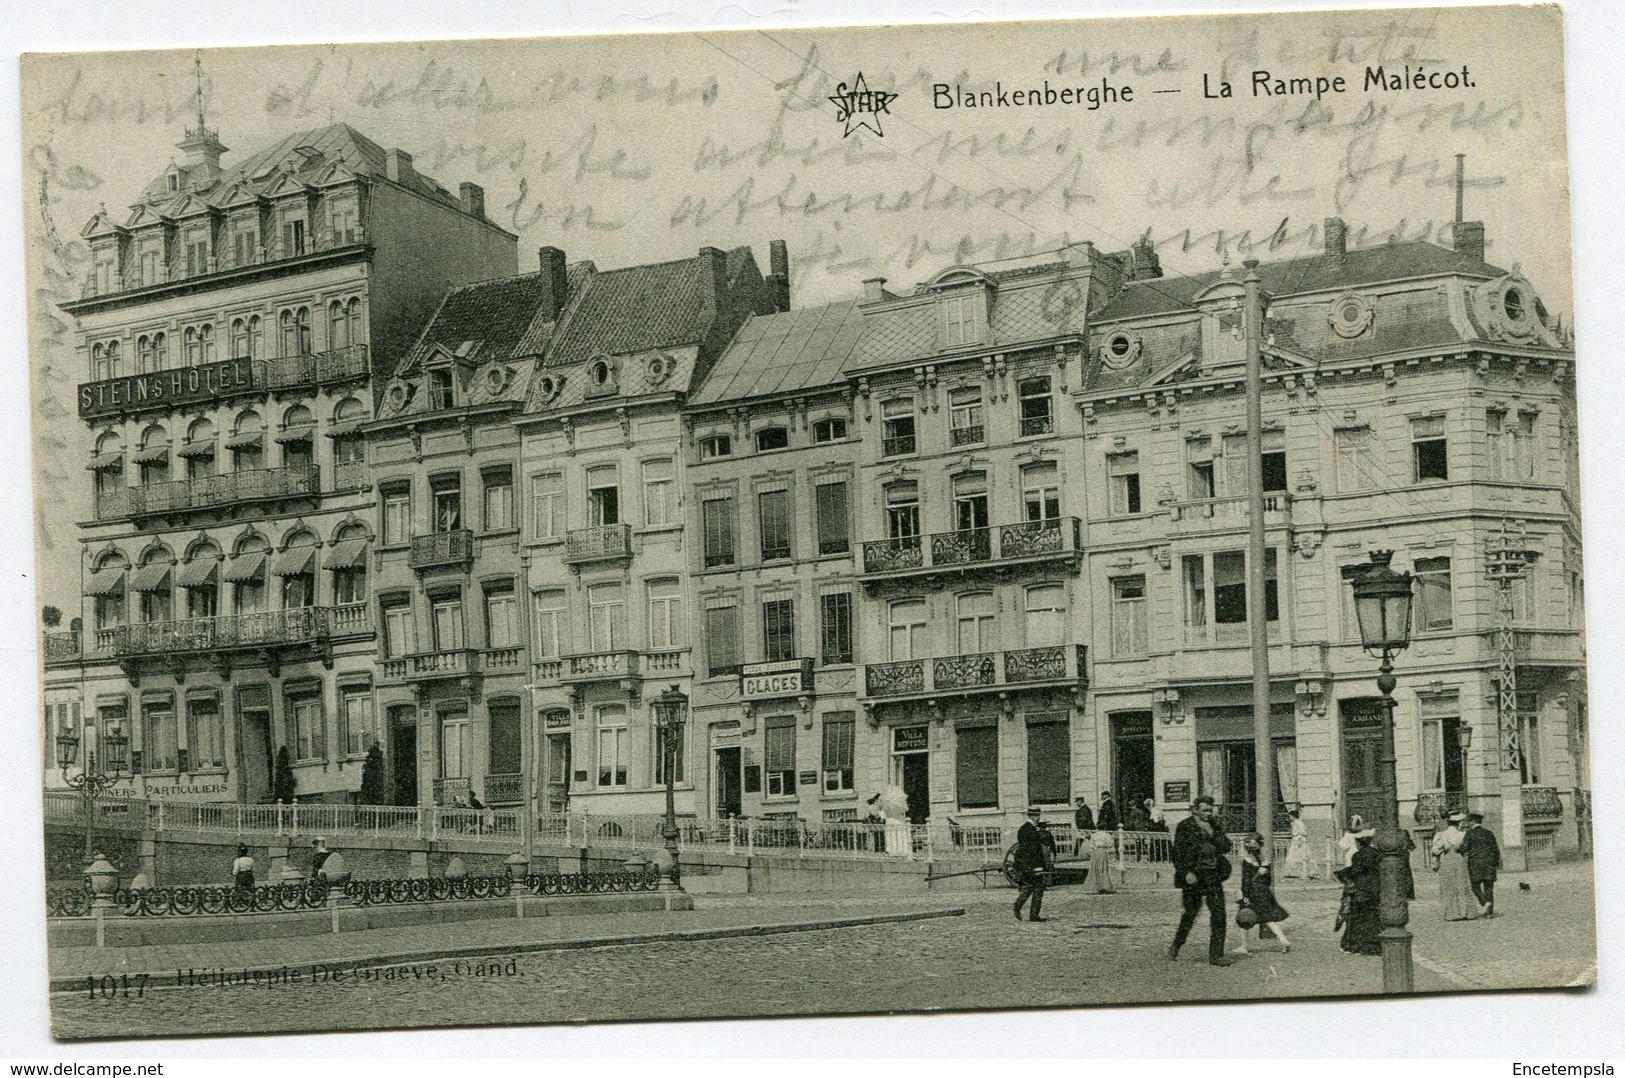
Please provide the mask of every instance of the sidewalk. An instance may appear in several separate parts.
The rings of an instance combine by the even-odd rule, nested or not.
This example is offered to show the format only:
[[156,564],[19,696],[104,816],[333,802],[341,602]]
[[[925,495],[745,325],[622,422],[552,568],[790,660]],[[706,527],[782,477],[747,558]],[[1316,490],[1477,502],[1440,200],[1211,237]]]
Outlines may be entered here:
[[186,970],[225,969],[233,971],[306,967],[316,964],[387,964],[476,955],[506,954],[563,947],[595,947],[815,930],[958,915],[963,904],[934,898],[928,902],[903,904],[883,898],[849,900],[816,913],[794,905],[771,911],[745,905],[705,909],[472,921],[321,935],[142,947],[54,947],[48,956],[52,991],[81,990],[87,977],[144,973],[169,979]]

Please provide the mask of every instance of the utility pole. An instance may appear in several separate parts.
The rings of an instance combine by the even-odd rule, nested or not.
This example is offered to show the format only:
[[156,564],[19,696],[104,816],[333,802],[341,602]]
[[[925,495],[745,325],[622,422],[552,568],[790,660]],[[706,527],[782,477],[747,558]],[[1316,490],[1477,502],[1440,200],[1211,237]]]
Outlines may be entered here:
[[1271,863],[1273,851],[1274,774],[1270,722],[1270,687],[1266,595],[1266,554],[1262,457],[1262,388],[1263,301],[1257,259],[1245,260],[1244,338],[1246,356],[1247,468],[1249,543],[1246,560],[1247,586],[1247,611],[1251,649],[1256,808],[1254,830],[1266,837],[1260,855],[1263,864]]
[[1501,845],[1507,869],[1516,871],[1525,868],[1525,857],[1521,795],[1523,754],[1518,725],[1517,657],[1514,618],[1513,589],[1523,580],[1539,556],[1538,552],[1528,549],[1520,535],[1515,541],[1503,519],[1499,537],[1486,551],[1486,573],[1496,589],[1498,764],[1498,791],[1501,809]]

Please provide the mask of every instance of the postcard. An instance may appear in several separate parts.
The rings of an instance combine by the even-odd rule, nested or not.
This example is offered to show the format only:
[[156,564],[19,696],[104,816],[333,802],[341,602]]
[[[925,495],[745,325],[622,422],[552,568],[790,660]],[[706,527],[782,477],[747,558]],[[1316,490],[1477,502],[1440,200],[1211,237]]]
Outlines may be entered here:
[[60,1038],[999,1009],[1588,986],[1598,976],[1562,13],[1506,6],[56,54],[21,61],[43,720],[40,755],[52,1030]]

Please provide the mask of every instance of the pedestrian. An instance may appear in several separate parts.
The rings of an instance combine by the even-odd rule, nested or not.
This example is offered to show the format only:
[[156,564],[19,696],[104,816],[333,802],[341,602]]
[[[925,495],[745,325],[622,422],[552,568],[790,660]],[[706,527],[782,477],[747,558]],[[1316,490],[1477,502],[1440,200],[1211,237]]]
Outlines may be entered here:
[[1165,834],[1168,830],[1165,814],[1156,804],[1153,798],[1145,798],[1143,804],[1149,823],[1148,830]]
[[1089,840],[1089,836],[1095,826],[1094,818],[1085,796],[1079,796],[1075,799],[1076,807],[1074,818],[1074,831],[1075,839],[1074,856],[1081,857]]
[[[1278,940],[1282,952],[1290,952],[1290,942],[1278,924],[1290,915],[1274,896],[1271,881],[1271,867],[1262,863],[1263,836],[1255,831],[1243,840],[1241,875],[1241,903],[1251,910],[1261,946],[1266,930]],[[1236,953],[1248,954],[1248,928],[1243,928],[1241,943]],[[1242,915],[1238,907],[1238,925]]]
[[1439,889],[1444,920],[1469,920],[1479,918],[1480,908],[1471,883],[1464,848],[1465,836],[1460,826],[1466,817],[1460,811],[1448,815],[1446,828],[1435,835],[1431,845],[1431,853],[1434,859],[1434,870],[1439,874]]
[[1494,887],[1501,862],[1498,842],[1492,832],[1483,825],[1483,813],[1471,812],[1467,815],[1468,827],[1464,836],[1464,847],[1470,884],[1485,918],[1494,917]]
[[867,832],[871,839],[876,852],[886,853],[885,828],[885,820],[880,811],[879,807],[880,793],[878,792],[866,801],[867,813],[864,821],[867,826]]
[[314,849],[312,865],[309,878],[314,881],[320,878],[323,866],[332,852],[326,846],[325,837],[317,837],[314,842]]
[[1117,807],[1112,798],[1110,791],[1102,791],[1099,810],[1096,815],[1096,825],[1101,829],[1111,832],[1118,830],[1120,819]]
[[255,865],[246,845],[239,845],[237,849],[237,855],[232,864],[231,871],[234,887],[240,891],[253,892],[255,885]]
[[1380,857],[1372,847],[1375,829],[1364,829],[1352,833],[1354,852],[1348,864],[1333,873],[1345,885],[1339,915],[1339,924],[1344,930],[1339,946],[1345,953],[1361,955],[1380,955]]
[[494,815],[490,809],[478,798],[477,793],[470,787],[468,797],[468,807],[479,813],[475,821],[475,828],[477,834],[492,830]]
[[1226,918],[1223,885],[1232,870],[1226,855],[1232,846],[1216,820],[1214,798],[1201,794],[1192,805],[1190,815],[1179,823],[1175,831],[1173,852],[1176,884],[1182,891],[1183,911],[1175,937],[1167,952],[1170,960],[1176,960],[1202,906],[1206,904],[1210,918],[1208,960],[1211,965],[1226,966],[1234,963],[1225,953]]
[[1137,834],[1142,834],[1150,830],[1150,819],[1141,803],[1136,802],[1130,804],[1125,815],[1125,830]]
[[1289,816],[1291,836],[1284,866],[1284,875],[1288,878],[1315,878],[1309,860],[1309,847],[1307,826],[1301,818],[1301,810],[1295,807],[1289,811]]
[[1098,829],[1090,833],[1090,861],[1089,874],[1093,879],[1095,892],[1105,894],[1115,893],[1113,870],[1114,837],[1110,831]]
[[1337,848],[1340,868],[1346,868],[1350,866],[1357,848],[1357,835],[1366,828],[1363,819],[1359,814],[1353,814],[1350,819],[1347,829],[1337,842]]
[[1040,808],[1035,805],[1027,808],[1027,818],[1018,831],[1014,855],[1014,867],[1018,882],[1018,895],[1014,905],[1014,916],[1018,921],[1022,919],[1022,909],[1031,898],[1031,905],[1028,921],[1041,922],[1047,920],[1041,916],[1042,901],[1047,881],[1047,868],[1054,863],[1054,840],[1047,830],[1039,826]]

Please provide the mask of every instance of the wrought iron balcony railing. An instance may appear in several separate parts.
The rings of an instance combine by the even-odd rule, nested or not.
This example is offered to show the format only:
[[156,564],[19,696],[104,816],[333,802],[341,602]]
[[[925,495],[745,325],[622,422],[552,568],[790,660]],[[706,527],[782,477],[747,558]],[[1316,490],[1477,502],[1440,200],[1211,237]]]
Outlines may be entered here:
[[473,533],[467,529],[455,529],[447,531],[412,537],[409,559],[410,568],[417,569],[451,565],[468,565],[473,559]]
[[564,556],[565,563],[579,563],[626,558],[631,556],[631,527],[623,522],[570,530],[567,534]]
[[951,428],[951,445],[956,446],[980,444],[985,440],[985,427],[979,424]]
[[365,461],[340,461],[333,466],[332,489],[336,491],[364,490],[370,483],[369,473]]
[[484,779],[485,787],[484,803],[492,805],[516,804],[524,800],[524,784],[523,775],[519,773],[509,774],[487,774]]
[[1077,559],[1081,554],[1081,527],[1077,518],[1064,517],[985,528],[967,529],[932,534],[927,543],[917,536],[863,542],[863,572],[869,575],[899,575],[911,572],[964,567],[988,563],[1002,564],[1059,557]]
[[270,388],[292,388],[309,385],[324,385],[364,377],[370,373],[367,344],[357,344],[325,351],[273,358],[265,361],[265,384]]
[[104,631],[109,634],[105,649],[115,657],[168,654],[307,643],[330,636],[332,621],[330,607],[301,607],[281,610],[232,615],[136,623]]
[[466,777],[438,777],[433,780],[432,793],[434,804],[438,806],[451,805],[460,803],[466,806],[472,781]]
[[128,488],[128,514],[134,516],[218,508],[235,504],[295,497],[312,497],[320,494],[319,468],[313,464],[229,472],[216,475],[154,483]]
[[917,659],[865,665],[865,694],[869,697],[929,696],[937,693],[994,690],[1015,686],[1087,685],[1087,648],[1082,645],[1059,645],[1046,647],[964,654],[931,659]]
[[44,658],[46,663],[76,660],[82,656],[82,632],[76,631],[46,633],[43,640]]

